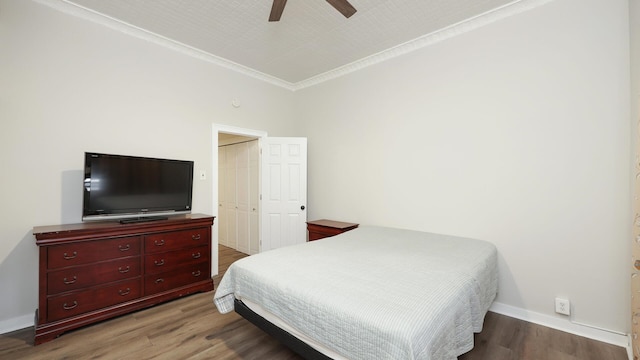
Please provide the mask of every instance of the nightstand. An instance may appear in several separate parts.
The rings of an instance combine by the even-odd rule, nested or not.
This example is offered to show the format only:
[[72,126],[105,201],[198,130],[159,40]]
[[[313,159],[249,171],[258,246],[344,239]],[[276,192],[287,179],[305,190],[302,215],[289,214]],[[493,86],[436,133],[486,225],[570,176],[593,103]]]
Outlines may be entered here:
[[310,221],[307,222],[307,227],[309,234],[309,241],[312,241],[340,234],[353,229],[357,228],[360,224],[352,223],[342,222],[324,219],[320,220]]

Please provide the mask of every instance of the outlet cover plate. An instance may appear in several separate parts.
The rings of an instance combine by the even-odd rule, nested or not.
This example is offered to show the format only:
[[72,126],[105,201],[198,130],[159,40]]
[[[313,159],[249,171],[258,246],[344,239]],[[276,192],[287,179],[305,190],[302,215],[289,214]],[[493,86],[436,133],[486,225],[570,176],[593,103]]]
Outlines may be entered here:
[[556,298],[555,301],[555,309],[556,313],[562,314],[565,315],[570,315],[570,301],[566,299]]

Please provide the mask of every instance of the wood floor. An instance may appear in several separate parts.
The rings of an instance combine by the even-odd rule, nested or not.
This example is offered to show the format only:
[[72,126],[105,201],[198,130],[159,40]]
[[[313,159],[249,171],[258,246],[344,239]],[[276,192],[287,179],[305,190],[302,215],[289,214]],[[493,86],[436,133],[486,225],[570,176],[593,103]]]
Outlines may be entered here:
[[[217,359],[302,359],[237,314],[219,315],[212,302],[213,292],[187,297],[70,332],[50,342],[33,347],[34,330],[30,328],[0,335],[0,359]],[[625,349],[489,312],[486,317],[483,332],[475,336],[475,349],[459,358],[461,360],[629,360]],[[214,278],[215,285],[231,263],[245,255],[220,245],[220,275]]]

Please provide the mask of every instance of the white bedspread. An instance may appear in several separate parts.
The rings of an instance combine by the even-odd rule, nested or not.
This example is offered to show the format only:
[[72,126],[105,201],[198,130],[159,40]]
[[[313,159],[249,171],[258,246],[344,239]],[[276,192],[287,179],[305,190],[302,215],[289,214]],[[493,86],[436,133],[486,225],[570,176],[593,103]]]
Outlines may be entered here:
[[269,251],[239,260],[230,266],[215,292],[214,302],[221,314],[233,311],[234,298],[247,299],[258,304],[300,332],[348,359],[426,359],[435,360],[454,359],[473,348],[473,332],[481,332],[485,314],[497,294],[497,254],[495,246],[484,241],[407,230],[363,226],[335,237]]

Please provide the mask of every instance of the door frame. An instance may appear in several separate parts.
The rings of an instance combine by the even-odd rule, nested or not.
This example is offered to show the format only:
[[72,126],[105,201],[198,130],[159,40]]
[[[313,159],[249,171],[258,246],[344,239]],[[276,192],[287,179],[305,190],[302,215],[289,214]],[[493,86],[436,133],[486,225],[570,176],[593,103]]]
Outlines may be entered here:
[[[212,181],[212,215],[218,217],[219,208],[218,203],[219,198],[218,193],[218,178],[219,174],[218,151],[218,134],[221,133],[253,137],[258,137],[258,146],[262,148],[262,139],[268,135],[266,131],[243,128],[214,123],[212,126],[212,161],[210,174]],[[214,221],[212,232],[212,267],[211,271],[212,275],[218,275],[218,263],[219,259],[218,250],[218,222]],[[258,227],[260,227],[260,219],[262,215],[262,207],[259,207],[259,223]],[[261,183],[259,180],[258,185],[258,190],[261,194]],[[259,164],[259,179],[261,175],[261,170]]]

